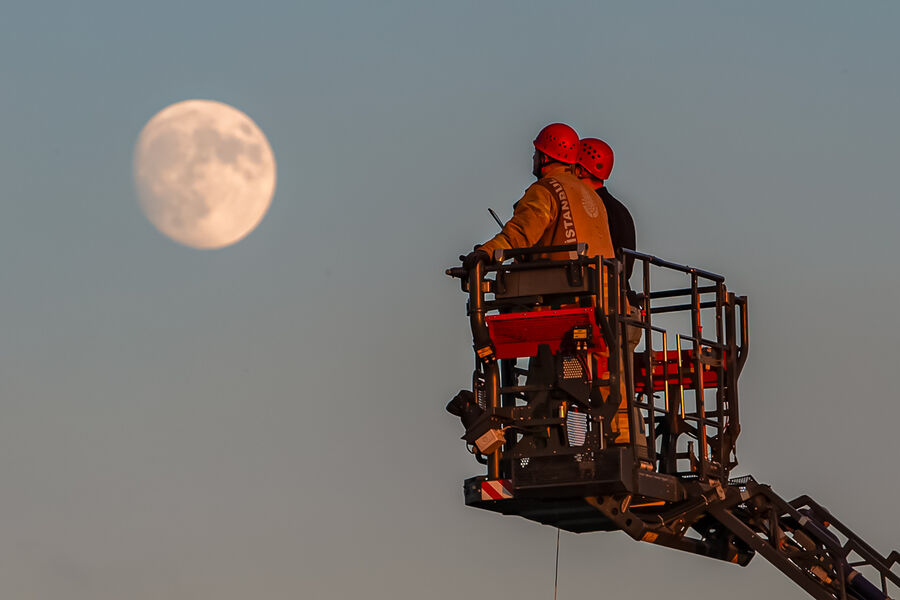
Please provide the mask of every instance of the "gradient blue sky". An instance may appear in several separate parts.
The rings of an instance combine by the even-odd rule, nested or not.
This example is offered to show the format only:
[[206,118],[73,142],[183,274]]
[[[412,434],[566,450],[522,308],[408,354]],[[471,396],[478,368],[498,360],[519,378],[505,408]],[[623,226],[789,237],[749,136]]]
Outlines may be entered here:
[[[471,361],[463,297],[441,270],[496,229],[486,206],[506,217],[530,178],[531,139],[544,123],[560,120],[608,141],[618,153],[610,188],[636,216],[640,249],[725,274],[731,288],[750,297],[751,355],[742,379],[741,467],[790,497],[809,492],[883,552],[900,546],[897,510],[900,405],[896,386],[900,332],[900,204],[895,186],[900,154],[900,6],[895,2],[408,2],[263,2],[31,2],[0,8],[0,239],[3,341],[0,345],[0,594],[24,600],[459,598],[478,588],[486,598],[551,598],[556,530],[463,507],[461,481],[480,470],[458,441],[459,425],[442,407],[469,380]],[[279,165],[279,182],[272,208],[258,229],[238,245],[219,251],[191,251],[156,233],[138,210],[131,179],[131,151],[143,123],[167,104],[190,98],[211,98],[243,109],[267,132]],[[803,593],[759,558],[747,570],[631,541],[621,533],[562,536],[560,598],[590,597],[804,598]]]

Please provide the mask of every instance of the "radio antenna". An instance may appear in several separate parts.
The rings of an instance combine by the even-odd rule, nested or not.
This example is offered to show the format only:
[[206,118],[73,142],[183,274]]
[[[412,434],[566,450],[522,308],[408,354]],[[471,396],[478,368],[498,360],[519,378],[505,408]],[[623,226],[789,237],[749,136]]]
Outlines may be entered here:
[[488,210],[491,215],[498,224],[502,230],[504,225],[503,223],[492,208],[488,208]]

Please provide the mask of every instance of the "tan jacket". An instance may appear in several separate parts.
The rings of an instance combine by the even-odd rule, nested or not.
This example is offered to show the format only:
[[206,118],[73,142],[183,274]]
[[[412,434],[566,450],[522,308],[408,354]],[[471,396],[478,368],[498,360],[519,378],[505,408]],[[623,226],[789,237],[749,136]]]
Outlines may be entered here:
[[[524,195],[514,206],[514,214],[499,234],[478,248],[491,254],[498,249],[559,245],[579,242],[588,243],[588,256],[614,257],[614,251],[604,204],[593,190],[569,171],[567,167],[561,165],[552,167],[540,181],[529,186]],[[563,200],[558,199],[548,186],[562,192]],[[568,256],[558,254],[550,258],[568,258]]]

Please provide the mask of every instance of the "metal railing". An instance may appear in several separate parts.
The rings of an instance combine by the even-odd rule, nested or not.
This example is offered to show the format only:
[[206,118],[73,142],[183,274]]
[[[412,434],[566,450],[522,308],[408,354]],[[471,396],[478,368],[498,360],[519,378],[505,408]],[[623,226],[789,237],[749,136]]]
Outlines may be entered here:
[[[672,474],[696,473],[702,478],[714,477],[726,481],[729,472],[736,464],[736,440],[740,432],[737,380],[747,356],[748,345],[747,300],[728,291],[723,276],[711,272],[661,259],[651,255],[625,249],[618,260],[603,260],[617,303],[613,311],[617,316],[621,336],[629,326],[643,330],[644,348],[637,353],[644,367],[641,372],[635,372],[635,355],[623,347],[627,399],[631,407],[633,445],[639,430],[648,437],[650,457],[661,472]],[[675,334],[675,349],[670,349],[668,330],[654,325],[654,316],[683,312],[690,316],[690,332]],[[683,275],[686,279],[684,286],[665,289],[654,289],[651,277],[651,267]],[[640,265],[641,289],[639,293],[628,294],[628,283],[622,266],[624,257],[630,257]],[[662,383],[662,406],[655,402],[657,384],[653,373],[659,366],[665,379]],[[640,315],[637,319],[628,313],[628,295],[639,301]],[[707,391],[704,373],[715,372],[715,389]],[[645,428],[635,417],[641,409],[648,415]],[[704,327],[712,318],[714,336],[704,335]],[[685,450],[679,450],[680,437],[684,435],[688,440]],[[661,338],[661,348],[657,351],[654,344],[654,334]],[[674,366],[676,383],[670,382],[670,366]],[[686,300],[680,304],[663,304],[659,301]],[[694,406],[688,407],[685,394],[692,396]],[[678,465],[686,460],[690,464],[686,470]],[[634,392],[637,386],[644,390],[640,396]]]
[[[447,274],[461,279],[461,288],[469,294],[468,313],[476,355],[475,392],[483,400],[485,412],[494,413],[533,392],[518,380],[528,373],[510,360],[495,361],[487,320],[488,312],[537,310],[577,304],[594,306],[597,324],[610,351],[608,387],[612,401],[628,407],[630,446],[647,448],[642,458],[662,473],[727,481],[729,471],[737,464],[735,443],[740,432],[737,381],[748,351],[747,300],[728,291],[723,276],[626,249],[616,258],[588,257],[584,246],[567,246],[498,251],[493,264],[478,263],[470,270],[448,269]],[[563,286],[559,294],[536,294],[525,297],[500,297],[503,278],[517,272],[553,269],[565,269],[573,290]],[[689,330],[671,335],[655,318],[680,314],[690,318]],[[654,290],[651,273],[657,269],[686,278],[682,285]],[[626,256],[640,264],[641,290],[631,291],[623,267]],[[515,442],[510,442],[487,458],[489,479],[500,478],[503,455]],[[571,252],[571,260],[503,263],[508,258],[522,259],[551,252]],[[635,353],[629,347],[629,334],[634,328],[643,331],[643,346]],[[706,376],[712,372],[715,388],[707,389]],[[629,295],[640,314],[630,314]],[[626,398],[622,399],[619,392],[623,379]],[[606,447],[601,435],[600,448]]]

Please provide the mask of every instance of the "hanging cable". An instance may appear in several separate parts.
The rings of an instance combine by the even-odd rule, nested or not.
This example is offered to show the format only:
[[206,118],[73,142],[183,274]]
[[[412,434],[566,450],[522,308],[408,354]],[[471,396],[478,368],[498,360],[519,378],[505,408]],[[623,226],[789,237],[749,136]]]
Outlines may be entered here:
[[559,561],[560,530],[561,529],[557,528],[556,554],[555,568],[554,587],[554,600],[557,600],[558,579]]

